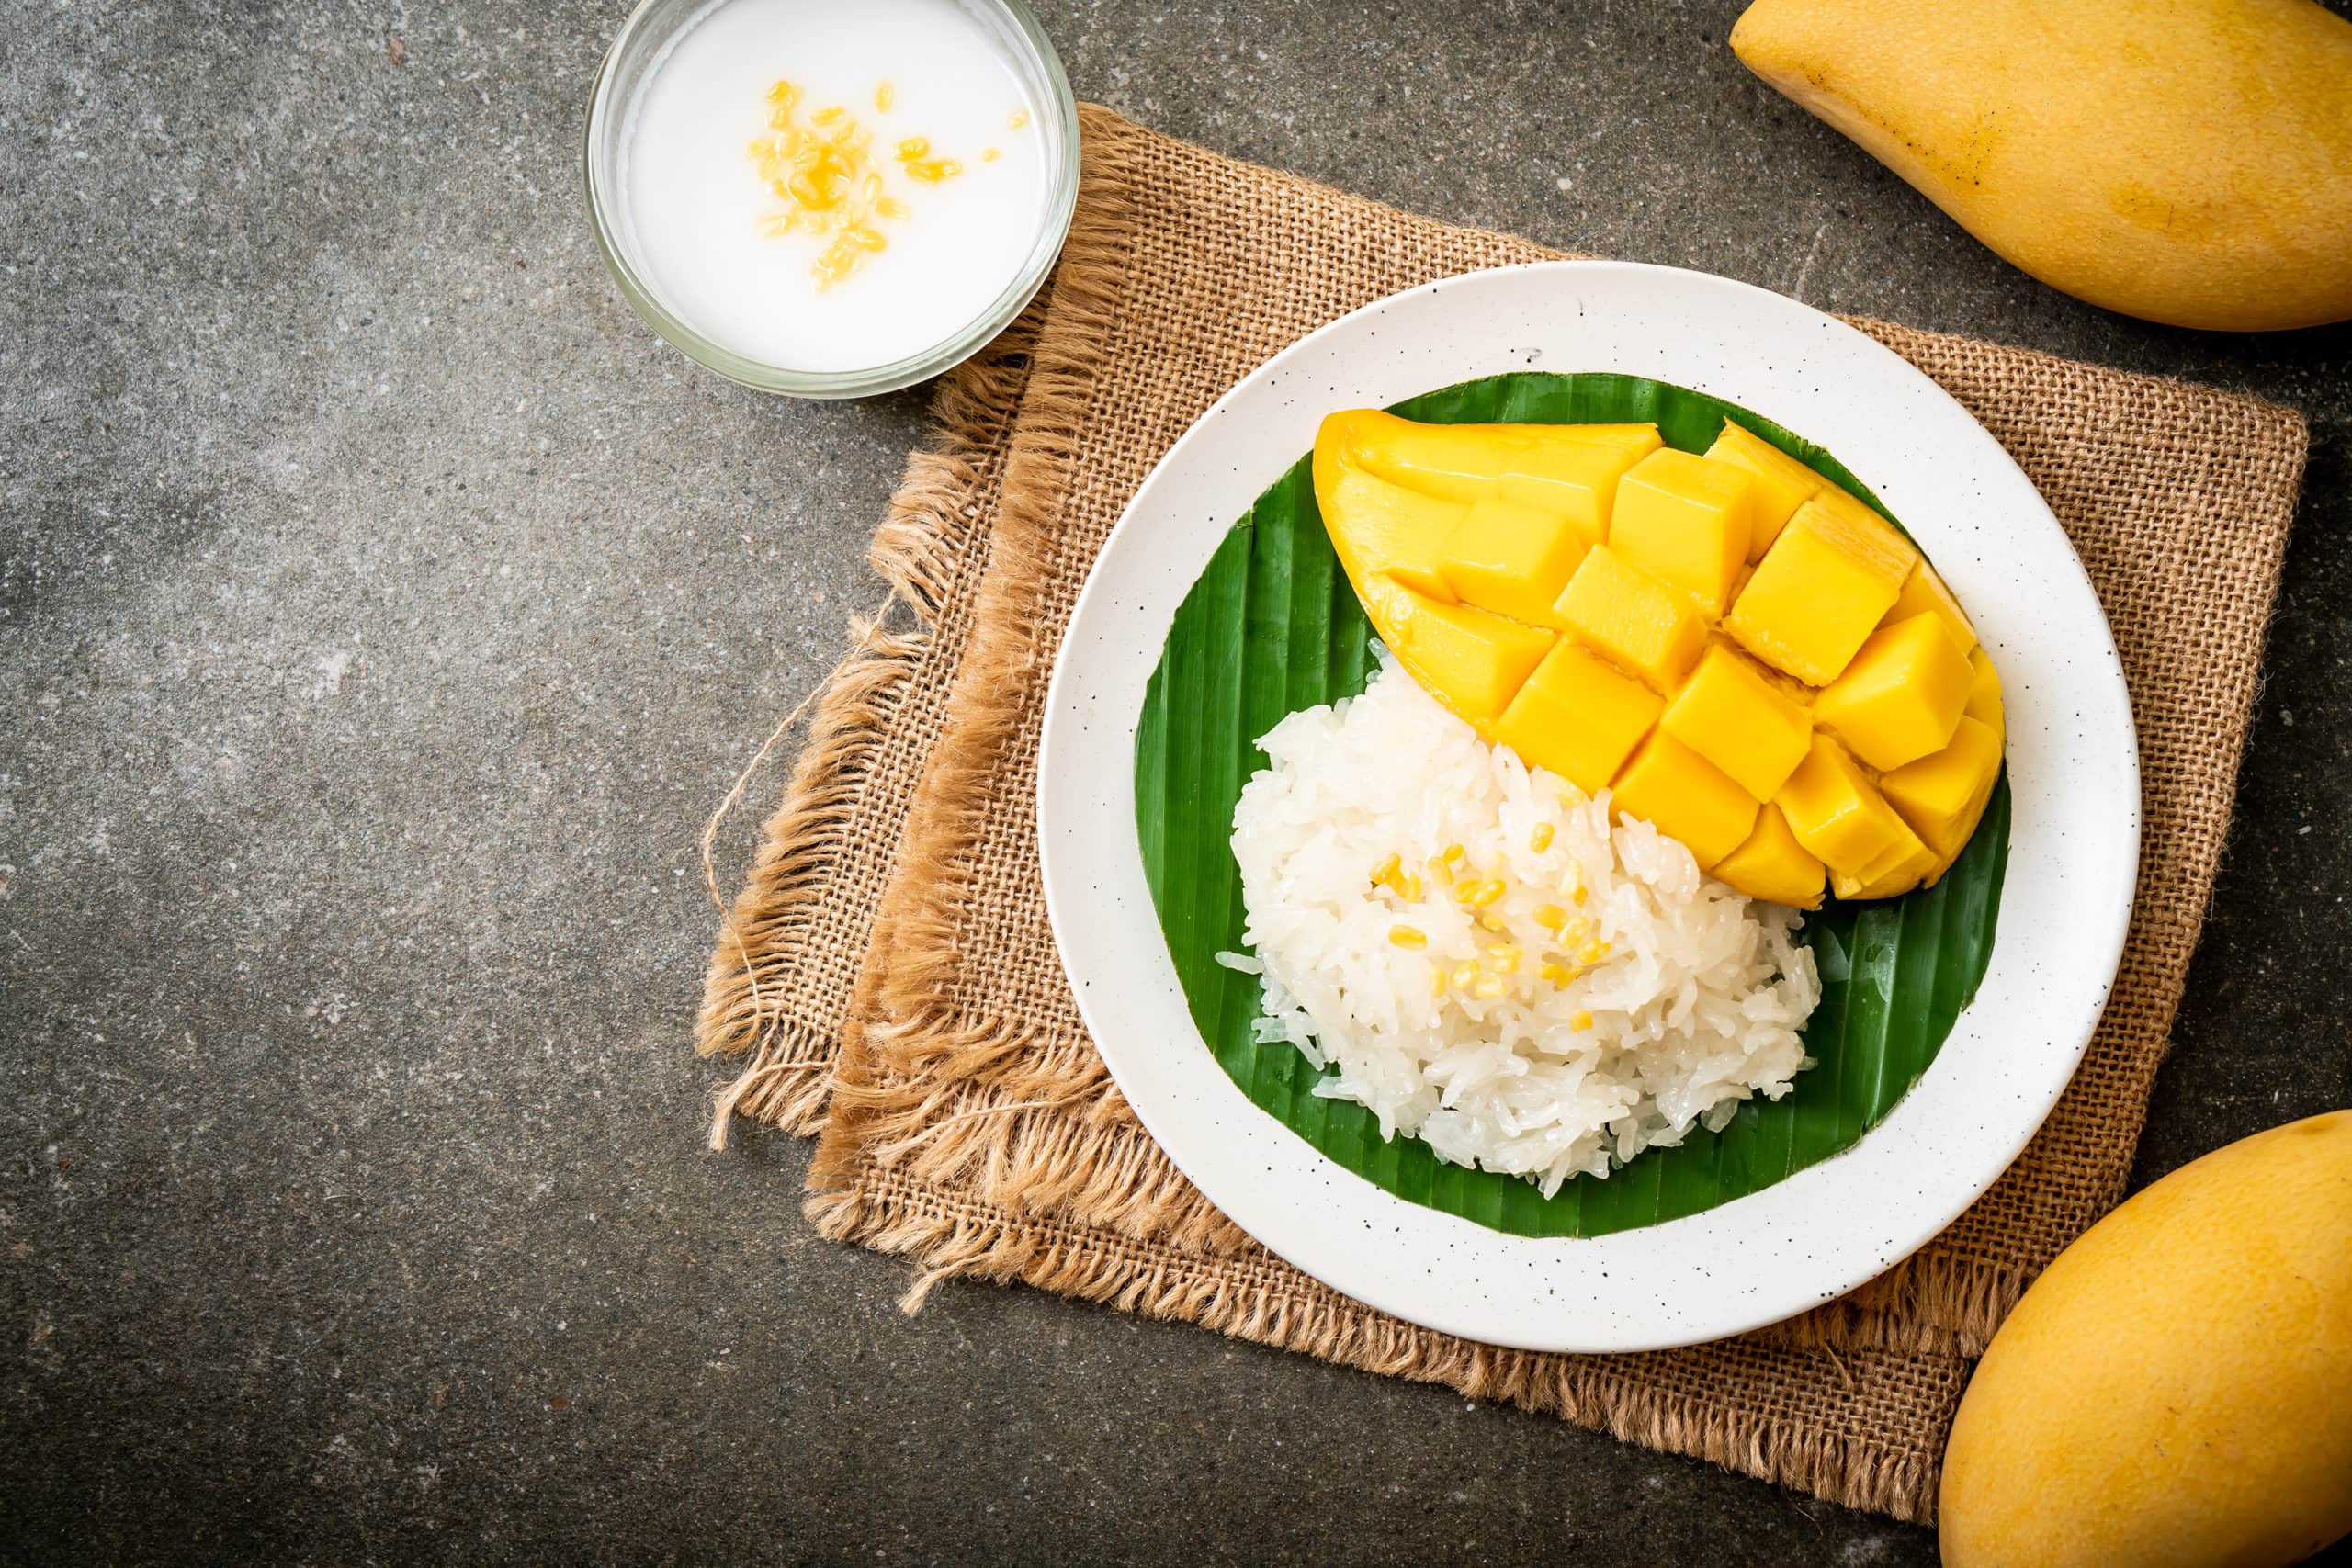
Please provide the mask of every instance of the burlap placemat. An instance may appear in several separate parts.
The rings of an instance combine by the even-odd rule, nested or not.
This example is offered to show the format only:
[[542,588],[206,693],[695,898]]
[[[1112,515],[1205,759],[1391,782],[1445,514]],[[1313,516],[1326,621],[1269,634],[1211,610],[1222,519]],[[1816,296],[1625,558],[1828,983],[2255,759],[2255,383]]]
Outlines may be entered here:
[[2141,895],[2115,995],[2078,1077],[2034,1144],[1982,1202],[1907,1264],[1844,1302],[1770,1330],[1693,1350],[1615,1359],[1534,1356],[1458,1341],[1391,1320],[1321,1287],[1263,1251],[1199,1198],[1134,1122],[1083,1031],[1056,956],[1035,867],[1035,755],[1044,693],[1060,631],[1102,538],[1148,469],[1215,396],[1300,334],[1365,301],[1438,276],[1552,254],[1521,241],[1436,224],[1182,145],[1089,107],[1080,212],[1050,292],[995,350],[943,384],[939,444],[913,460],[874,557],[917,614],[912,630],[875,635],[835,682],[712,966],[699,1046],[752,1055],[720,1108],[802,1132],[823,1126],[808,1208],[827,1234],[910,1256],[923,1267],[910,1303],[948,1276],[1013,1279],[1547,1411],[1858,1506],[1926,1519],[1942,1435],[1973,1354],[2033,1274],[2120,1193],[2222,843],[2261,646],[2305,447],[2298,418],[2250,400],[1883,323],[1858,322],[1951,390],[2016,456],[2071,533],[2114,624],[2141,729],[2145,798]]

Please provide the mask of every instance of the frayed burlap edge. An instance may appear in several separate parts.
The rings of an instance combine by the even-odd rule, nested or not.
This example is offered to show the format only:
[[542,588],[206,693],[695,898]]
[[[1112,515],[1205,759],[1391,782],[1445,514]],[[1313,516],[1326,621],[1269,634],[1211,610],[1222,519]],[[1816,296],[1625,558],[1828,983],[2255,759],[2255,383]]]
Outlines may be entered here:
[[[1261,1288],[1217,1264],[1103,1232],[1057,1226],[1047,1231],[888,1172],[868,1171],[856,1185],[833,1187],[808,1199],[808,1211],[824,1235],[910,1258],[922,1269],[901,1304],[912,1313],[943,1280],[964,1278],[1027,1285],[1159,1320],[1187,1323],[1366,1371],[1448,1386],[1466,1396],[1565,1419],[1651,1449],[1692,1457],[1850,1507],[1923,1524],[1934,1522],[1936,1465],[1930,1454],[1786,1420],[1728,1402],[1714,1403],[1640,1381],[1648,1357],[1569,1358],[1511,1350],[1451,1337],[1365,1310],[1336,1296],[1314,1301]],[[1672,1355],[1706,1356],[1704,1348]]]
[[763,828],[758,856],[729,911],[707,972],[695,1037],[698,1055],[752,1055],[744,1071],[718,1093],[711,1139],[717,1147],[736,1113],[794,1134],[812,1134],[821,1127],[841,1038],[831,1023],[790,1010],[794,964],[871,775],[872,752],[894,716],[896,697],[930,648],[946,596],[980,543],[973,538],[988,479],[982,456],[1000,441],[1020,405],[1033,346],[1047,309],[1042,292],[993,345],[943,378],[933,397],[929,441],[911,456],[868,551],[868,561],[914,615],[913,629],[895,634],[853,619],[853,650],[826,680],[803,750],[776,810]]
[[[984,1032],[946,1025],[956,1010],[940,1002],[940,984],[953,970],[951,915],[934,902],[984,804],[988,757],[946,748],[934,755],[917,796],[843,1042],[843,1062],[869,1050],[898,1070],[885,1075],[849,1067],[837,1074],[837,1094],[811,1173],[812,1188],[848,1179],[859,1150],[885,1149],[939,1178],[967,1171],[979,1149],[963,1108],[934,1115],[971,1080],[1032,1053],[1038,1031],[1016,1024]],[[1080,457],[1078,434],[1094,375],[1090,352],[1116,324],[1134,216],[1128,126],[1108,111],[1081,105],[1081,221],[1073,225],[1055,275],[1046,324],[1038,338],[1004,478],[974,620],[1001,634],[972,647],[958,680],[956,728],[981,725],[1001,733],[1016,728],[1023,689],[1016,677],[1044,656],[1024,632],[1033,623],[1017,613],[1047,567],[1052,519]],[[1054,1106],[1071,1102],[1069,1068],[1094,1092],[1116,1093],[1090,1043],[1054,1052]],[[1137,1161],[1117,1160],[1082,1185],[1091,1196],[1132,1213],[1155,1203],[1111,1196]],[[1181,1179],[1170,1186],[1161,1213],[1206,1203]],[[1063,1183],[1043,1179],[1019,1206],[1026,1209]],[[1046,1078],[1033,1069],[1019,1080],[1040,1088]],[[995,1106],[972,1106],[974,1116],[1001,1114]]]
[[[765,825],[760,855],[728,914],[734,932],[723,935],[714,951],[695,1029],[695,1051],[704,1056],[751,1052],[752,1063],[718,1093],[711,1140],[718,1146],[729,1118],[737,1114],[796,1134],[814,1133],[821,1124],[837,1040],[782,1010],[784,945],[763,941],[819,895],[831,861],[831,839],[839,833],[864,776],[863,757],[886,716],[882,700],[908,673],[925,639],[918,633],[875,637],[834,674],[812,716],[812,738],[804,750],[780,807]],[[864,626],[853,626],[853,640],[863,641]]]

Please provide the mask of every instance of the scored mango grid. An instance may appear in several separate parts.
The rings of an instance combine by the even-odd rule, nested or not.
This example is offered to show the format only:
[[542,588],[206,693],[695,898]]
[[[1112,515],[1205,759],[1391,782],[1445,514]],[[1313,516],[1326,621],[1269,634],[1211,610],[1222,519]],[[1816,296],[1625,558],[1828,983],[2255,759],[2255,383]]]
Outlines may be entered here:
[[[1811,907],[1819,902],[1826,860],[1844,897],[1888,897],[1939,878],[1973,833],[1998,773],[2001,727],[1996,680],[1957,603],[1911,545],[1862,503],[1734,423],[1705,457],[1660,446],[1654,426],[1424,427],[1369,410],[1334,416],[1318,445],[1316,482],[1328,526],[1380,633],[1419,682],[1476,728],[1592,793],[1613,785],[1617,806],[1687,843],[1703,867],[1750,895]],[[1871,763],[1900,771],[1882,795],[1877,767],[1858,767],[1846,744],[1809,736],[1815,711]]]

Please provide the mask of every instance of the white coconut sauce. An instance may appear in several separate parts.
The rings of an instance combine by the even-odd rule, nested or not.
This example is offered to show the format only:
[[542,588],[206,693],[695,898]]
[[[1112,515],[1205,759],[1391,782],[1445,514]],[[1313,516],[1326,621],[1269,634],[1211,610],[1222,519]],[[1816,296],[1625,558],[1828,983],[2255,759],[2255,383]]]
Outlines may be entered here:
[[626,111],[621,164],[635,261],[663,305],[700,334],[743,356],[792,370],[842,371],[879,367],[926,351],[969,325],[1014,281],[1035,243],[1047,191],[1036,114],[1001,44],[952,0],[718,0],[665,47]]

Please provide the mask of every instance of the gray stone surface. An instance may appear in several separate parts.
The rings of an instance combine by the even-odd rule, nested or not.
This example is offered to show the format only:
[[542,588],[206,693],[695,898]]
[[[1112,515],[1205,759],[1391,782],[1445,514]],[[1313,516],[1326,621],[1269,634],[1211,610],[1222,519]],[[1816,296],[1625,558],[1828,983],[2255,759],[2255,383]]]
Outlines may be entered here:
[[[879,597],[860,555],[922,413],[920,392],[845,407],[769,401],[693,371],[639,325],[610,289],[585,230],[573,167],[584,87],[622,7],[560,0],[461,6],[5,0],[0,30],[0,1557],[12,1561],[792,1558],[1926,1562],[1933,1538],[1508,1410],[1021,1291],[956,1287],[903,1320],[901,1264],[814,1240],[797,1212],[804,1148],[755,1136],[719,1158],[700,1148],[712,1069],[690,1056],[687,1029],[713,925],[695,862],[699,825],[753,741],[836,654],[843,615]],[[1724,46],[1736,6],[1308,5],[1057,0],[1044,9],[1081,92],[1166,130],[1426,211],[1596,251],[1727,272],[1812,301],[2256,391],[2307,412],[2316,442],[2230,855],[2140,1164],[2143,1180],[2230,1138],[2352,1100],[2346,1034],[2352,730],[2352,333],[2203,337],[2105,316],[2009,271],[1866,157],[1748,78]]]

